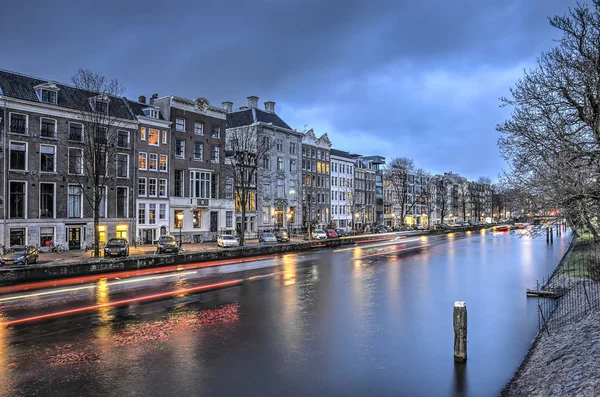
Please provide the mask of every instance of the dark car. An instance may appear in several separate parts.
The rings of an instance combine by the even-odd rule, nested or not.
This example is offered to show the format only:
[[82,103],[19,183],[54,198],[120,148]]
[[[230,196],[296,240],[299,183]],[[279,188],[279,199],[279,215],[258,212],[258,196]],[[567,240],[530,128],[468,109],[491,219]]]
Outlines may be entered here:
[[327,238],[338,238],[339,236],[336,231],[337,230],[331,229],[327,229],[326,232]]
[[277,242],[284,243],[286,243],[290,241],[290,239],[287,232],[278,232],[276,235]]
[[386,233],[390,231],[387,226],[383,225],[379,225],[374,228],[374,233]]
[[104,248],[104,256],[107,257],[119,257],[117,256],[125,257],[129,256],[129,245],[128,241],[124,238],[110,238]]
[[0,259],[0,265],[27,265],[33,263],[37,263],[38,259],[38,251],[35,247],[31,246],[14,246],[6,250],[4,255]]
[[336,229],[336,231],[339,237],[343,237],[348,235],[348,234],[345,230],[341,229]]
[[174,236],[170,235],[164,235],[159,238],[157,245],[157,249],[156,254],[168,253],[179,253],[179,247],[177,241]]

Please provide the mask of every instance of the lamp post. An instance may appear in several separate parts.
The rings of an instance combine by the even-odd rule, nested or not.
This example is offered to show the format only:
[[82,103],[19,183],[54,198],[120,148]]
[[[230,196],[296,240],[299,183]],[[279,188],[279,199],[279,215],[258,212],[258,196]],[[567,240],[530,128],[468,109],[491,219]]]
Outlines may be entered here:
[[287,222],[288,234],[288,238],[291,234],[291,222],[290,224],[293,215],[291,211],[288,210],[287,215]]
[[182,234],[183,220],[184,216],[183,211],[179,211],[176,216],[178,220],[179,224],[180,233],[179,234],[179,249],[181,252],[182,244]]

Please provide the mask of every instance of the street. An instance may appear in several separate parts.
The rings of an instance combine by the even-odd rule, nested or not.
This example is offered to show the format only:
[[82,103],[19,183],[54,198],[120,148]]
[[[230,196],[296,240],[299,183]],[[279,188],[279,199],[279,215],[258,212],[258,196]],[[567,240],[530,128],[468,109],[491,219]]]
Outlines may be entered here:
[[[474,395],[497,395],[519,364],[537,331],[536,305],[525,298],[525,289],[535,284],[535,280],[551,273],[569,244],[570,233],[557,238],[552,246],[540,239],[483,231],[424,237],[392,235],[386,241],[365,241],[355,246],[274,256],[204,263],[0,287],[0,396],[43,396],[290,395],[409,395],[413,396]],[[458,300],[466,301],[469,313],[469,359],[465,367],[455,367],[452,358],[452,304]]]

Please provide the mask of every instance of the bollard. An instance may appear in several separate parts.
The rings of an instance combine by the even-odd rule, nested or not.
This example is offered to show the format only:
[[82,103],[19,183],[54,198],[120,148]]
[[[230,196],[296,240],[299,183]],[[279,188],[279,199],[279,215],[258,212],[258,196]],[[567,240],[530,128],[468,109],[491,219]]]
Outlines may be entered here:
[[454,361],[457,362],[464,363],[467,358],[467,312],[466,303],[462,301],[457,301],[454,303],[453,314],[454,338]]
[[546,228],[546,242],[549,243],[549,230],[550,229]]
[[550,243],[553,244],[553,232],[551,228],[550,233]]

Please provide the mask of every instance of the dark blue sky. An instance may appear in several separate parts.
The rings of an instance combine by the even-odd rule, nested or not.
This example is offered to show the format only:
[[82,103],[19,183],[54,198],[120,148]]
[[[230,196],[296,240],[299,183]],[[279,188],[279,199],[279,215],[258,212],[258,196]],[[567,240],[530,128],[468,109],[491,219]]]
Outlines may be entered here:
[[575,0],[497,0],[411,1],[389,0],[353,1],[289,0],[215,1],[39,1],[22,0],[2,6],[0,68],[66,82],[80,66],[120,80],[127,88],[127,97],[173,94],[193,98],[204,96],[214,105],[229,99],[236,108],[245,104],[247,95],[260,96],[260,102],[275,100],[277,112],[295,129],[313,128],[318,135],[327,132],[337,149],[366,154],[412,157],[418,165],[435,173],[453,171],[474,179],[481,175],[496,177],[504,165],[497,151],[495,125],[507,117],[509,110],[499,108],[498,97],[503,96],[541,52],[551,47],[560,34],[549,26],[547,16],[565,13]]

